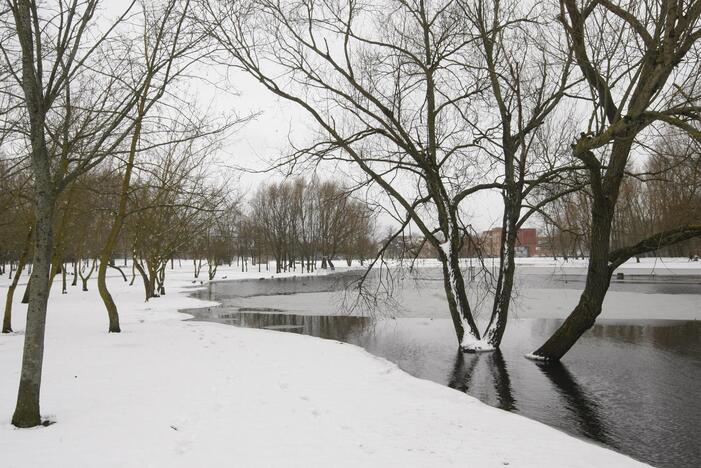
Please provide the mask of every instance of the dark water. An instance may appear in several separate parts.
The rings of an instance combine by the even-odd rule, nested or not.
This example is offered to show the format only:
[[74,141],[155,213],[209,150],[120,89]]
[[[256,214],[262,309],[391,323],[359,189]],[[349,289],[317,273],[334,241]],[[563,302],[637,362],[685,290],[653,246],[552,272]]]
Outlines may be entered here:
[[[235,298],[337,290],[353,278],[338,275],[309,278],[212,283],[194,296],[221,301],[223,306],[188,310],[198,320],[214,321],[238,326],[286,331],[352,343],[396,363],[408,373],[446,385],[474,396],[488,404],[532,418],[577,436],[584,437],[658,467],[697,467],[701,465],[701,321],[643,321],[603,320],[585,335],[561,364],[543,364],[527,360],[523,356],[534,349],[558,327],[561,321],[550,319],[520,319],[511,321],[500,352],[473,355],[456,352],[456,342],[451,322],[446,319],[403,318],[382,320],[350,316],[309,316],[278,313],[285,306],[278,303],[264,311],[239,310]],[[661,284],[657,281],[618,282],[618,288],[641,288],[640,292],[659,292],[657,288],[671,288],[669,294],[695,288],[698,284]],[[569,287],[578,282],[572,278],[566,284],[561,281],[552,287]],[[540,285],[555,279],[525,279]]]

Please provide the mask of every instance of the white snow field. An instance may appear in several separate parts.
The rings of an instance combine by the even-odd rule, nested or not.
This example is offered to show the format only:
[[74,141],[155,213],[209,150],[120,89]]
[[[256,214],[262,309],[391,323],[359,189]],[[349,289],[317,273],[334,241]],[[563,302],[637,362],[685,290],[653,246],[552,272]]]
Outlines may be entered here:
[[[14,334],[0,336],[0,466],[4,468],[43,467],[338,467],[503,467],[631,467],[644,465],[628,457],[578,439],[540,423],[490,407],[461,392],[407,375],[391,363],[350,345],[292,334],[189,321],[177,309],[211,304],[186,297],[192,274],[190,264],[179,271],[167,270],[167,295],[144,303],[139,282],[130,288],[115,275],[108,280],[120,309],[123,333],[107,334],[106,315],[92,279],[87,294],[69,286],[69,294],[61,295],[59,282],[52,290],[48,317],[42,393],[42,415],[56,424],[33,429],[15,429],[10,423],[18,385],[26,306],[18,303],[24,288],[19,286],[15,301]],[[231,269],[220,270],[219,277],[264,276],[255,272],[245,275]],[[5,274],[0,291],[4,299],[8,281]]]

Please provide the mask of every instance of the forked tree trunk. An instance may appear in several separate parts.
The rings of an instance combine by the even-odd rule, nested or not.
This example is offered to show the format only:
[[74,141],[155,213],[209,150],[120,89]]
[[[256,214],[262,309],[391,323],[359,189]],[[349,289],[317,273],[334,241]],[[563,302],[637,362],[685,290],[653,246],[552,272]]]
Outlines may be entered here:
[[86,292],[88,291],[88,287],[87,285],[89,280],[95,269],[96,263],[96,259],[93,259],[91,266],[86,275],[83,275],[84,268],[79,269],[79,273],[81,278],[82,286],[82,291]]
[[480,335],[472,315],[465,289],[464,280],[460,269],[457,245],[457,241],[453,240],[453,242],[447,242],[438,249],[444,277],[444,286],[452,321],[455,329],[458,342],[461,348],[466,351],[474,351],[474,344],[480,342]]

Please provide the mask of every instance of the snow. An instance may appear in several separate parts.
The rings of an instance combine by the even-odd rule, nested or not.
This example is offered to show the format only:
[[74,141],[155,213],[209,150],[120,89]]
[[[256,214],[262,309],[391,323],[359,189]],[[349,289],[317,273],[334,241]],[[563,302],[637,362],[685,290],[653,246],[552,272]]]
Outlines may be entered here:
[[538,355],[530,353],[523,356],[526,358],[535,361],[544,361],[542,362],[548,361],[548,358]]
[[460,344],[462,351],[478,353],[479,352],[487,352],[494,351],[495,347],[488,343],[486,339],[475,340],[472,335],[466,334]]
[[[460,343],[460,346],[463,351],[472,353],[489,352],[494,351],[495,347],[488,342],[486,338],[479,339],[479,340],[470,333],[465,333]],[[465,330],[469,330],[469,325],[466,320],[463,319],[463,327]]]
[[[189,321],[176,309],[213,304],[185,297],[191,285],[190,271],[167,272],[167,295],[144,303],[139,282],[131,287],[112,275],[108,282],[120,309],[123,334],[108,334],[105,312],[92,279],[87,294],[74,287],[62,296],[57,283],[52,291],[47,326],[41,413],[57,424],[23,431],[9,425],[19,381],[24,307],[18,303],[23,287],[18,288],[15,304],[15,334],[0,336],[0,463],[5,468],[53,466],[57,467],[328,466],[419,466],[538,467],[645,466],[630,458],[570,436],[535,421],[488,406],[458,391],[410,376],[392,364],[349,344],[265,330],[242,329],[220,324]],[[218,273],[230,278],[271,276],[254,272],[247,275],[224,268]],[[0,291],[4,295],[9,281],[4,277]]]

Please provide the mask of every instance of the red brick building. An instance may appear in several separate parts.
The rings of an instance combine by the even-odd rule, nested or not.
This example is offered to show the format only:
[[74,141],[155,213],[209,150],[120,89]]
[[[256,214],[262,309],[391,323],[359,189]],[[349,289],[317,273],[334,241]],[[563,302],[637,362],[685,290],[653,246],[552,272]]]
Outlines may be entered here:
[[[517,256],[531,257],[536,255],[537,245],[537,229],[533,228],[523,228],[518,230],[517,235],[517,239],[516,250]],[[481,234],[483,255],[488,256],[499,256],[500,245],[501,243],[502,228],[494,228]]]

